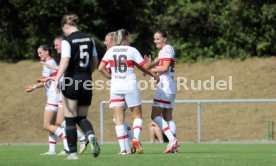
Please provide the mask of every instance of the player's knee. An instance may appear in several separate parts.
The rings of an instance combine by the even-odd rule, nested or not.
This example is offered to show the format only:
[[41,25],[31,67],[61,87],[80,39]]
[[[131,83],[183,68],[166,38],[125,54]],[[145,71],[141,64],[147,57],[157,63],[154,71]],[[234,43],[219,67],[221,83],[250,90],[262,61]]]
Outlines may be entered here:
[[115,119],[115,123],[116,125],[120,125],[124,124],[124,118],[122,117],[117,118]]

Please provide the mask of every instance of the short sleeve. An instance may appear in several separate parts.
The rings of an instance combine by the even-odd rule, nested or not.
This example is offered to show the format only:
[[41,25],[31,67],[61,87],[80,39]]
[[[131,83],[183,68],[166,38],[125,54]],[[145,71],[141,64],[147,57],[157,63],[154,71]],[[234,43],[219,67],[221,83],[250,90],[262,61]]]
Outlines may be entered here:
[[103,57],[101,61],[103,63],[106,65],[109,63],[109,52],[111,51],[108,50]]
[[61,47],[61,56],[62,58],[67,57],[69,57],[70,59],[71,55],[71,48],[69,42],[65,40],[62,40]]
[[169,60],[170,59],[174,59],[174,53],[175,55],[173,47],[169,45],[167,45],[163,48],[161,56],[160,55],[159,59],[168,59]]

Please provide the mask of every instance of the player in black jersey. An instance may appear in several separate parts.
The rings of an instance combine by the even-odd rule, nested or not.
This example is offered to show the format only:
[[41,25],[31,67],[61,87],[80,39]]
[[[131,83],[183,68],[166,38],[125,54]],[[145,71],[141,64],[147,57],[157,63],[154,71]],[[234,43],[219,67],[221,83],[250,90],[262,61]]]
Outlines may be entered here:
[[[94,70],[97,66],[98,62],[97,54],[94,42],[92,38],[78,30],[78,16],[74,14],[69,14],[63,16],[61,23],[62,29],[65,35],[66,36],[62,42],[61,51],[61,58],[60,65],[56,79],[55,78],[56,83],[57,93],[60,87],[62,91],[63,97],[64,114],[66,123],[66,133],[68,141],[69,149],[69,154],[67,159],[78,159],[77,152],[77,136],[76,125],[77,123],[85,133],[87,137],[91,144],[92,153],[94,157],[98,156],[100,152],[100,148],[96,138],[94,132],[92,125],[87,118],[87,114],[90,104],[91,106],[92,92],[92,80],[91,75]],[[59,81],[64,73],[64,78],[63,82],[61,86],[59,86]]]

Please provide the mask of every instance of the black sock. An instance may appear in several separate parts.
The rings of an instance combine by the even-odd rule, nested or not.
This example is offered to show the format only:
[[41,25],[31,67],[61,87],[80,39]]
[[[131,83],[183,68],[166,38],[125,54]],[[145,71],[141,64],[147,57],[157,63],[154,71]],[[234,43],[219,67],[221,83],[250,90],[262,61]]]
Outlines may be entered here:
[[84,133],[85,133],[86,137],[88,137],[88,135],[93,134],[94,134],[94,131],[92,125],[89,120],[85,117],[81,116],[78,116],[77,119],[77,123]]
[[77,151],[77,135],[76,120],[78,120],[74,117],[70,117],[72,118],[65,117],[66,125],[65,131],[66,131],[67,140],[69,148],[69,152],[72,153],[76,153]]

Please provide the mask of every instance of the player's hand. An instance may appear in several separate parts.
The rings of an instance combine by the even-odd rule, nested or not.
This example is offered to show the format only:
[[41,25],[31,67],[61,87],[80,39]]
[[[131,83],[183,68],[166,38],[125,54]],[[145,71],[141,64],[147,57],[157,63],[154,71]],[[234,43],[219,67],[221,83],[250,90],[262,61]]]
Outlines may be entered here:
[[154,76],[154,78],[156,81],[156,83],[159,83],[160,79],[159,75],[158,74]]
[[151,55],[144,55],[144,59],[147,63],[151,63],[152,60]]
[[29,85],[25,87],[25,91],[29,93],[30,92],[34,91],[36,88],[35,84],[31,84],[33,85]]

